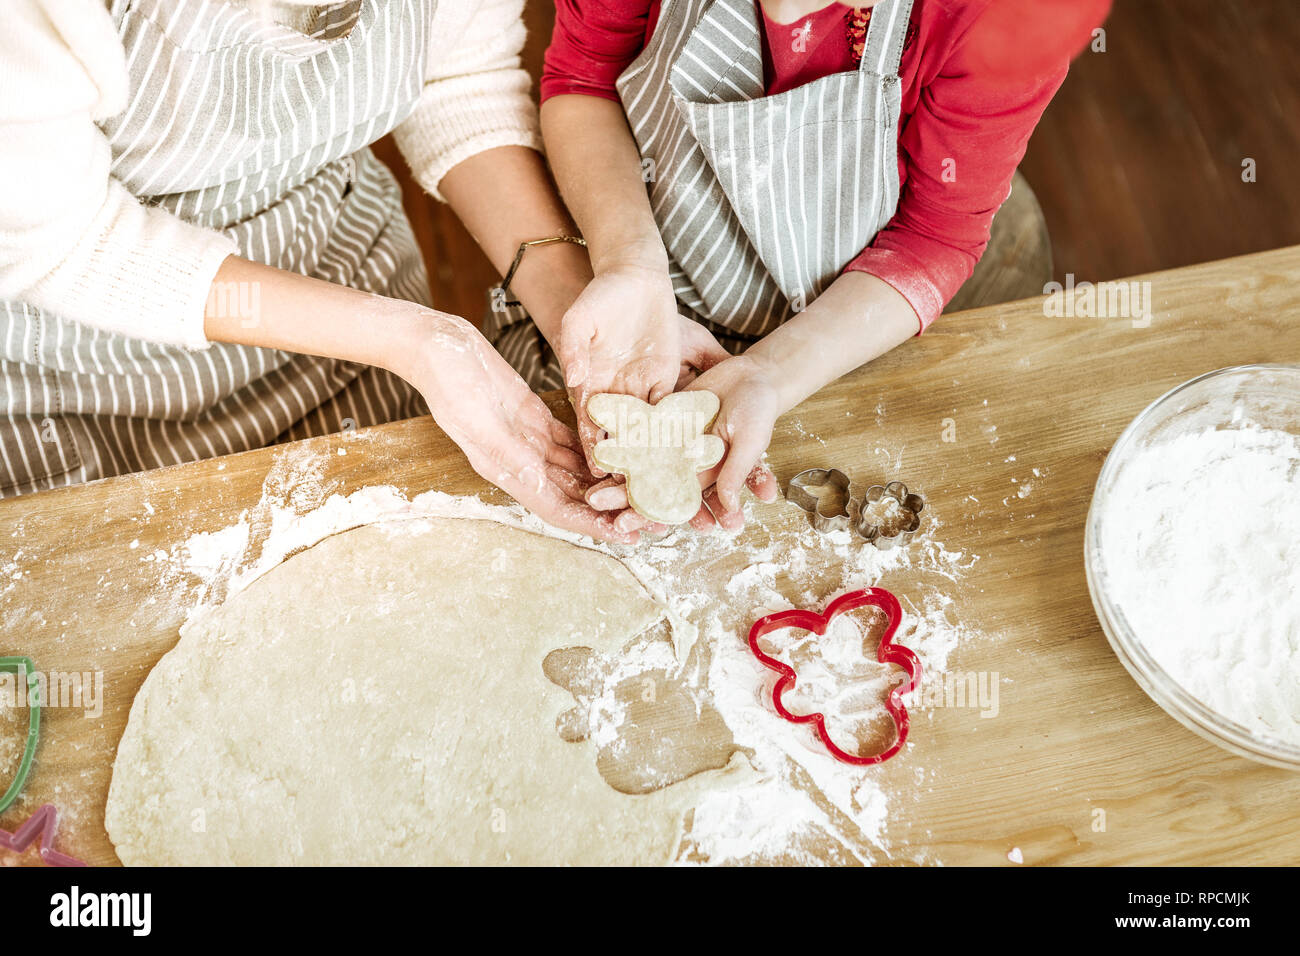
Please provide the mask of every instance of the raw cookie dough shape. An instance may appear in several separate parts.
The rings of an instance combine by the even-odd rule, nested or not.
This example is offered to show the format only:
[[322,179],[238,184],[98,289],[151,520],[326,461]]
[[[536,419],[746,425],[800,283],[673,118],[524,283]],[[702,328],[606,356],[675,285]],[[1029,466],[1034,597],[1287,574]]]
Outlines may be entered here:
[[371,525],[334,535],[301,552],[183,628],[180,641],[150,673],[134,702],[117,754],[105,815],[108,832],[124,864],[287,864],[638,864],[667,862],[676,852],[681,819],[702,793],[747,772],[739,763],[642,796],[618,793],[601,778],[591,743],[566,743],[556,731],[556,719],[574,700],[546,677],[541,663],[553,648],[578,644],[609,655],[662,618],[663,612],[624,566],[605,554],[486,520],[423,517]]
[[635,511],[650,520],[666,524],[680,524],[693,518],[702,504],[698,473],[717,465],[725,453],[725,443],[717,436],[704,434],[718,413],[720,402],[716,395],[703,389],[670,394],[652,406],[633,396],[607,393],[594,395],[587,402],[587,412],[593,421],[610,435],[593,448],[593,458],[601,467],[627,477],[629,503]]

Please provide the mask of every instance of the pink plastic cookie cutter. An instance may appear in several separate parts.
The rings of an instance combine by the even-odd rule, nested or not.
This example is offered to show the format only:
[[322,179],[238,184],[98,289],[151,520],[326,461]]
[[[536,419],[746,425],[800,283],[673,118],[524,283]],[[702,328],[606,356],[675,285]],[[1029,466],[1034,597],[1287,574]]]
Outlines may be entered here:
[[53,844],[57,829],[57,811],[54,805],[48,803],[43,805],[12,833],[0,829],[0,848],[21,854],[35,841],[38,846],[38,852],[45,865],[56,867],[81,867],[86,866],[85,862],[55,850]]
[[[817,735],[833,757],[848,764],[863,766],[879,764],[896,755],[905,745],[909,729],[909,717],[902,700],[903,695],[920,687],[922,665],[912,650],[892,643],[902,619],[901,605],[892,593],[880,587],[849,592],[837,598],[821,613],[798,609],[783,611],[768,615],[755,622],[749,632],[748,641],[752,652],[764,666],[780,674],[772,690],[772,700],[778,714],[790,723],[812,725]],[[891,689],[885,704],[895,724],[896,738],[892,745],[877,754],[862,755],[849,752],[836,745],[827,730],[825,716],[820,712],[796,714],[787,709],[782,700],[783,694],[797,679],[795,669],[760,649],[759,641],[764,635],[781,629],[798,628],[823,636],[832,620],[840,615],[868,605],[886,613],[888,622],[877,651],[877,661],[898,665],[909,676],[907,681]]]

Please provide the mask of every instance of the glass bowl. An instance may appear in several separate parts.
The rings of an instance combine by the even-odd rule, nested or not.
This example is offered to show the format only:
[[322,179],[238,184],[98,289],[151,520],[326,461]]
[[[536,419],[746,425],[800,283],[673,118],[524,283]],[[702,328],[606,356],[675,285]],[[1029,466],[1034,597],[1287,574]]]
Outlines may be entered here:
[[[1150,654],[1112,596],[1105,555],[1099,546],[1104,538],[1111,494],[1121,473],[1138,451],[1195,431],[1241,427],[1244,422],[1300,435],[1300,365],[1255,365],[1226,368],[1203,375],[1172,389],[1147,407],[1125,430],[1108,455],[1097,482],[1086,523],[1085,562],[1088,585],[1097,615],[1114,653],[1143,690],[1170,715],[1202,737],[1238,755],[1287,769],[1300,770],[1300,747],[1296,743],[1260,735],[1206,705],[1183,688]],[[1279,595],[1279,600],[1295,600],[1295,595]]]

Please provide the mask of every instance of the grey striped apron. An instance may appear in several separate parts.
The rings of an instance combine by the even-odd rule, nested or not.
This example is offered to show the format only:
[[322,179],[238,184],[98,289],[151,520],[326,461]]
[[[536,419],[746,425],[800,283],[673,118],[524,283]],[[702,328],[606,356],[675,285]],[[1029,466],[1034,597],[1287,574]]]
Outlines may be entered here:
[[[830,75],[775,96],[765,96],[759,14],[754,0],[666,0],[649,44],[617,81],[618,91],[651,181],[648,186],[651,207],[670,258],[671,276],[680,309],[710,328],[727,348],[737,351],[783,323],[818,296],[893,217],[899,201],[898,132],[902,95],[898,72],[913,0],[886,0],[874,7],[859,70]],[[539,335],[508,312],[496,312],[493,336],[501,351],[531,383],[559,383],[558,369]]]
[[[310,33],[297,32],[220,0],[113,0],[108,4],[126,51],[132,93],[127,111],[100,125],[112,148],[112,173],[134,194],[195,224],[231,235],[245,258],[356,288],[428,304],[427,283],[421,257],[402,209],[400,186],[366,146],[392,129],[412,110],[422,90],[426,47],[434,0],[354,0],[320,6]],[[17,302],[0,303],[0,494],[10,495],[264,446],[282,437],[298,437],[422,413],[424,403],[406,383],[381,370],[315,357],[220,343],[198,352],[103,332]],[[358,316],[357,335],[365,335],[365,316]]]

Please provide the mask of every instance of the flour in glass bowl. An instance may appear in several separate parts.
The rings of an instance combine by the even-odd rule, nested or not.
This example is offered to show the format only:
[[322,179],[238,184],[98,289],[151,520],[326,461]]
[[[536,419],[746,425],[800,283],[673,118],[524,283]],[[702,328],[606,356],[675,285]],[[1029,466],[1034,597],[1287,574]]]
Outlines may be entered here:
[[1300,745],[1300,438],[1288,432],[1251,426],[1197,431],[1141,450],[1121,469],[1110,492],[1100,541],[1110,595],[1145,648],[1170,677],[1201,702],[1256,734]]

